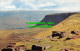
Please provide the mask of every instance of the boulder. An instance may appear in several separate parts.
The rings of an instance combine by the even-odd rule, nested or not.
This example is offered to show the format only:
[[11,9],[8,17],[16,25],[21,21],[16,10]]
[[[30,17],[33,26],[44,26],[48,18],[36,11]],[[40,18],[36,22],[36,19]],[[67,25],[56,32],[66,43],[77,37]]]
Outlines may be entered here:
[[32,45],[32,51],[42,51],[42,47],[34,45]]
[[11,49],[5,49],[5,48],[0,51],[14,51]]
[[71,34],[79,35],[79,32],[75,30],[70,32],[72,33]]
[[67,49],[62,49],[59,51],[70,51]]

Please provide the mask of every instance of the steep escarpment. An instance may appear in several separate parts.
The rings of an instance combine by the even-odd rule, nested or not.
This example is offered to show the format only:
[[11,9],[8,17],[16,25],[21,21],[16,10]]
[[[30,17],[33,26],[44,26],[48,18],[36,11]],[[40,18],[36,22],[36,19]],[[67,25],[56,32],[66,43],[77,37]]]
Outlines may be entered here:
[[[52,31],[65,31],[65,32],[69,32],[73,30],[78,30],[80,32],[80,13],[77,13],[69,16],[70,16],[66,17],[67,19],[64,18],[65,20],[54,26],[52,28],[50,28],[41,32],[35,36],[33,37],[38,37],[39,38],[39,37],[42,38],[42,37],[44,38],[47,37],[47,36],[52,34]],[[55,22],[59,20],[54,21],[54,18],[53,20],[55,24]],[[51,15],[50,15],[51,16]],[[64,17],[65,17],[65,16]]]
[[[41,19],[41,22],[45,22],[46,24],[45,25],[53,25],[53,26],[56,25],[70,16],[71,15],[76,13],[56,13],[58,14],[46,15],[45,17],[42,21]],[[54,25],[52,24],[47,24],[48,22],[54,22]],[[43,25],[41,24],[37,24],[37,26],[39,25]]]

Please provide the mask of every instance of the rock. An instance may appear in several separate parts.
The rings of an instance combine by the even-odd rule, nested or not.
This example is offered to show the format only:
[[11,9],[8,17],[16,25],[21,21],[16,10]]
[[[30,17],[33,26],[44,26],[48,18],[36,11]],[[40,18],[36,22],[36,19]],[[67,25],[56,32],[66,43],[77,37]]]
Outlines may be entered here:
[[59,51],[70,51],[67,49],[62,49]]
[[5,48],[0,51],[14,51],[11,49],[5,49]]
[[69,48],[69,50],[75,50],[73,48]]
[[42,47],[34,45],[32,45],[32,51],[42,51]]
[[71,34],[79,35],[79,32],[75,30],[76,31],[71,31]]
[[59,34],[62,32],[52,31],[52,38],[56,36],[59,36],[58,40],[59,39],[63,37],[62,34]]

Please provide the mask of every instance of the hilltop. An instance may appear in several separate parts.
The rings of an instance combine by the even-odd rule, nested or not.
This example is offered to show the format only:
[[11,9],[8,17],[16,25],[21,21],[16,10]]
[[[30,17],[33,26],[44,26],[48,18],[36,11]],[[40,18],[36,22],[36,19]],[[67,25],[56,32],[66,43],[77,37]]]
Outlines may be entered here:
[[80,46],[79,48],[80,43],[78,42],[80,42],[80,38],[76,39],[69,40],[67,41],[63,41],[66,37],[59,39],[56,38],[58,37],[52,38],[57,41],[50,41],[49,38],[46,37],[52,35],[52,31],[63,31],[61,32],[65,31],[68,35],[69,33],[70,35],[71,31],[75,30],[79,31],[79,36],[80,34],[80,13],[75,13],[77,14],[70,15],[68,18],[56,25],[51,28],[49,28],[41,32],[34,36],[33,37],[37,39],[39,39],[37,38],[43,39],[42,42],[37,43],[39,44],[43,43],[41,44],[46,44],[52,47],[50,47],[50,48],[45,51],[59,51],[61,49],[66,49],[64,48],[71,49],[69,48],[74,49],[71,51],[75,51],[80,50]]
[[[44,25],[49,25],[46,23],[51,22],[55,23],[53,24],[55,25],[49,24],[53,26],[54,26],[61,22],[70,16],[76,13],[57,13],[55,14],[50,14],[45,16],[40,22],[45,22],[46,24]],[[43,25],[41,24],[37,24],[37,26],[39,25]]]
[[[5,48],[8,43],[11,42],[16,42],[17,45],[16,46],[23,44],[25,45],[27,49],[31,49],[31,46],[35,44],[35,45],[46,46],[51,46],[47,49],[45,50],[48,51],[59,51],[61,49],[65,48],[69,49],[70,48],[75,49],[72,51],[75,51],[80,50],[79,46],[80,48],[79,44],[80,46],[79,41],[80,43],[80,38],[72,40],[64,41],[63,41],[66,37],[59,39],[56,38],[58,37],[52,38],[57,41],[52,41],[48,38],[46,37],[52,35],[52,31],[65,31],[68,35],[72,30],[76,30],[79,31],[79,35],[80,33],[80,13],[74,13],[76,14],[72,14],[67,17],[58,24],[54,26],[51,28],[36,28],[26,29],[22,29],[8,30],[0,30],[0,46],[1,48],[0,49]],[[63,14],[65,14],[64,12]],[[6,41],[7,40],[9,41]]]
[[42,31],[44,32],[40,32],[40,33],[36,35],[37,38],[39,34],[39,38],[40,36],[42,38],[40,35],[44,36],[42,35],[44,35],[45,38],[47,34],[47,37],[49,35],[53,32],[51,31],[63,31],[70,32],[72,30],[76,30],[80,31],[80,27],[79,29],[80,25],[80,13],[76,13],[76,14],[71,15],[67,18],[58,24],[52,27],[53,28],[47,28],[49,29]]

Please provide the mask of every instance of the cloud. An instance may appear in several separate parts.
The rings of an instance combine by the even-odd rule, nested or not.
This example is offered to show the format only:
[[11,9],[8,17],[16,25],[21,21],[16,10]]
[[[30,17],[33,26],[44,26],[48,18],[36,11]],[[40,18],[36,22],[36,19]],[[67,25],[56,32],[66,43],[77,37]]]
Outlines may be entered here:
[[47,2],[45,3],[43,3],[39,5],[40,7],[51,6],[56,6],[56,4],[55,3]]
[[17,8],[13,5],[8,5],[3,8],[11,9],[15,8]]
[[12,0],[0,0],[0,10],[9,10],[16,9],[15,5],[11,5],[11,3],[14,1]]
[[11,4],[13,0],[0,0],[0,7],[10,5]]
[[23,1],[25,5],[29,5],[29,6],[33,8],[31,9],[40,9],[42,7],[51,6],[55,6],[56,4],[57,3],[49,2],[46,0],[20,0],[22,3]]
[[68,11],[80,11],[80,6],[79,8],[80,4],[80,2],[79,4],[80,0],[0,0],[0,10],[55,10]]

